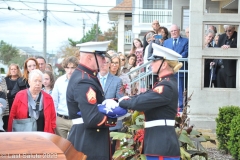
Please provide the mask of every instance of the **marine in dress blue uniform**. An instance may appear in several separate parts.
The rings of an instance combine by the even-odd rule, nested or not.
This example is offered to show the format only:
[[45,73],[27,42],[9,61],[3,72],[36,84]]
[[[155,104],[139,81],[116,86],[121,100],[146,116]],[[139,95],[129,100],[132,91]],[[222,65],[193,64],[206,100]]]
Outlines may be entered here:
[[[115,118],[109,118],[104,114],[99,111],[97,105],[102,103],[105,99],[103,90],[99,81],[97,77],[97,73],[99,69],[103,64],[105,60],[104,56],[107,48],[110,41],[106,42],[89,42],[80,44],[80,52],[81,56],[80,63],[73,73],[69,81],[67,92],[67,103],[69,114],[69,118],[72,119],[73,125],[68,136],[68,140],[74,145],[75,149],[82,152],[86,155],[88,160],[110,160],[111,158],[110,144],[109,129],[110,126],[115,126],[117,119]],[[81,111],[81,115],[77,114]]]
[[177,113],[178,103],[178,87],[177,80],[173,74],[181,68],[182,64],[177,61],[182,56],[172,50],[153,43],[153,53],[149,60],[152,60],[152,71],[159,76],[159,82],[154,86],[152,90],[149,90],[144,93],[131,97],[124,97],[121,99],[119,99],[119,104],[122,108],[140,111],[144,112],[145,116],[145,129],[143,153],[147,156],[147,160],[180,160],[180,153],[179,142],[175,130],[175,117]]

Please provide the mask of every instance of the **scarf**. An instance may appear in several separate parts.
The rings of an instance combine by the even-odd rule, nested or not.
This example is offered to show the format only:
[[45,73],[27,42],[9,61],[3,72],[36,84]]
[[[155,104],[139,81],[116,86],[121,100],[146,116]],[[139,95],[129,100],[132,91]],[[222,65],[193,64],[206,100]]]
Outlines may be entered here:
[[[43,109],[43,102],[42,104],[43,100],[43,96],[41,96],[39,103],[38,109],[36,106],[37,102],[36,104],[37,100],[36,102],[32,97],[30,92],[28,88],[27,90],[28,96],[28,104],[29,116],[37,120],[39,117],[40,111],[44,110]],[[41,93],[41,91],[36,98],[38,101],[38,97],[43,94]]]

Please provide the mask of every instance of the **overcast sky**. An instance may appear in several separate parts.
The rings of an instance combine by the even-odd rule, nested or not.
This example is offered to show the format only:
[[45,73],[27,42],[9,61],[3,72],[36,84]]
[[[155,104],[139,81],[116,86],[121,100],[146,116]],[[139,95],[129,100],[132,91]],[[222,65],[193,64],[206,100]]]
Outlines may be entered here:
[[[74,40],[80,40],[83,35],[83,18],[86,26],[85,29],[85,33],[91,28],[93,24],[97,22],[97,14],[87,13],[80,13],[74,12],[74,10],[93,11],[100,12],[99,18],[100,18],[99,22],[100,30],[105,31],[111,27],[107,13],[109,9],[110,9],[116,5],[116,0],[47,0],[48,15],[47,24],[47,53],[56,53],[59,49],[62,44],[67,41],[68,38],[72,38]],[[42,20],[43,18],[44,0],[0,0],[0,39],[15,46],[24,47],[31,47],[38,51],[42,52],[43,48],[43,24]],[[6,9],[10,6],[11,10]],[[30,3],[32,2],[40,2],[38,3]],[[63,11],[70,11],[68,12],[61,12]],[[61,5],[63,4],[69,4],[67,5]],[[49,4],[54,3],[56,4]]]

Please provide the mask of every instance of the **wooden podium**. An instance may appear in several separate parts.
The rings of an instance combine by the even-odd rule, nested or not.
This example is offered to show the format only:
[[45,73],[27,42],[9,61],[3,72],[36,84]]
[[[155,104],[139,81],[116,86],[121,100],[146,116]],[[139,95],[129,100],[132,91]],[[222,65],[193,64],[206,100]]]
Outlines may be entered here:
[[4,132],[0,133],[0,160],[12,160],[10,159],[19,160],[24,160],[28,159],[35,160],[33,159],[44,160],[54,160],[52,159],[61,160],[86,160],[87,158],[88,157],[81,152],[78,152],[69,141],[57,135],[43,132]]

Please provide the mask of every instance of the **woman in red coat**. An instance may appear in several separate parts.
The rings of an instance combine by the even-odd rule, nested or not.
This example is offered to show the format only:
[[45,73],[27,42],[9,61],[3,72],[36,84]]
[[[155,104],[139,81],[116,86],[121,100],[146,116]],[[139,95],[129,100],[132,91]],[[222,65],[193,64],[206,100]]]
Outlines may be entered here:
[[[36,119],[37,125],[37,131],[49,132],[50,133],[55,133],[56,123],[56,114],[54,104],[51,96],[43,91],[41,91],[42,87],[43,77],[43,75],[41,71],[37,69],[34,70],[29,73],[29,88],[18,92],[14,100],[11,111],[9,116],[8,131],[12,132],[12,127],[13,119],[22,119],[29,118],[31,117]],[[37,101],[39,101],[39,105],[35,105]]]

